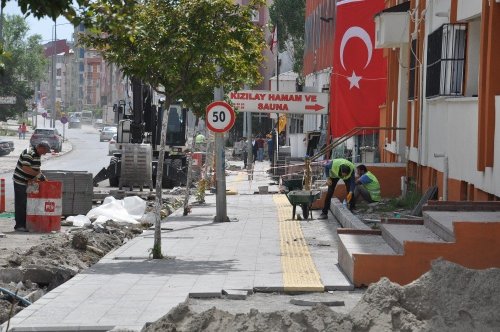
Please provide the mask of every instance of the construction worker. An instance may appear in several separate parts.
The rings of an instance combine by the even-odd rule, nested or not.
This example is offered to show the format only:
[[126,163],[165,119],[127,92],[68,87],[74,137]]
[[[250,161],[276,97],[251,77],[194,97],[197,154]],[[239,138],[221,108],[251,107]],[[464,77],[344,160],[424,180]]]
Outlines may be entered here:
[[328,219],[328,212],[330,209],[331,201],[337,183],[341,178],[344,182],[346,187],[347,193],[347,201],[350,201],[353,196],[353,191],[355,187],[355,165],[348,160],[340,158],[334,159],[325,165],[325,172],[327,172],[328,176],[327,180],[328,190],[322,211],[319,219]]
[[357,165],[356,169],[359,176],[355,183],[354,195],[351,200],[350,205],[351,210],[355,208],[356,203],[360,197],[369,203],[379,202],[381,200],[381,196],[380,185],[378,180],[374,174],[369,171],[365,165]]
[[44,180],[45,178],[40,170],[41,164],[41,157],[51,151],[49,143],[45,141],[41,141],[34,146],[23,150],[18,160],[13,174],[14,194],[15,216],[15,224],[14,229],[18,232],[28,232],[26,225],[27,193],[27,187],[29,183],[35,180]]

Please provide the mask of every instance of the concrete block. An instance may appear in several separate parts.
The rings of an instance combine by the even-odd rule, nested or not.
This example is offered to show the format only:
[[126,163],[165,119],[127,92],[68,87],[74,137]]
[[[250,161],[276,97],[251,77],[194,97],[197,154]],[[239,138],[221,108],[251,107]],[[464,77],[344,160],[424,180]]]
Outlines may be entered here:
[[246,299],[248,295],[248,291],[239,290],[231,289],[223,289],[222,292],[228,299],[237,300],[244,300]]
[[419,242],[427,242],[442,243],[446,241],[444,241],[430,229],[422,225],[413,225],[391,224],[381,224],[382,238],[399,254],[404,254],[404,243],[408,241]]

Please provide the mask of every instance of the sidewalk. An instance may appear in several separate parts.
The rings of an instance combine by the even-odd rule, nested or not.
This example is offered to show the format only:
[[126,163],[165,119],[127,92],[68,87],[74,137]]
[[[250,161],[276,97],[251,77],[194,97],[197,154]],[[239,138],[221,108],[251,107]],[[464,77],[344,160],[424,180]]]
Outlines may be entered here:
[[[261,186],[269,185],[269,191],[277,191],[277,185],[271,185],[266,171],[269,167],[269,162],[256,162],[253,181],[249,182],[246,171],[237,172],[231,171],[226,179],[228,189],[235,190],[237,195],[227,195],[227,213],[231,222],[213,223],[216,208],[214,195],[207,195],[205,205],[193,205],[191,214],[184,217],[181,210],[169,216],[162,226],[162,250],[169,258],[162,260],[149,260],[149,251],[153,244],[153,231],[146,232],[105,257],[93,267],[50,292],[11,320],[12,331],[26,331],[30,330],[59,331],[84,329],[95,331],[124,328],[140,331],[145,323],[155,321],[188,297],[220,297],[223,292],[241,294],[250,291],[292,291],[297,292],[353,289],[351,285],[337,267],[335,223],[327,220],[291,221],[292,208],[284,194],[266,195],[253,194]],[[320,246],[308,244],[305,237],[329,244]],[[316,217],[320,211],[313,211]]]

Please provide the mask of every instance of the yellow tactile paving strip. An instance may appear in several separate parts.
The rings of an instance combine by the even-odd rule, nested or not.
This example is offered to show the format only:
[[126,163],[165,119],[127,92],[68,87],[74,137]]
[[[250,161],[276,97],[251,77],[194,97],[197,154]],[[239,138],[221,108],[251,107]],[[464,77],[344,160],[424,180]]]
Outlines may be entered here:
[[292,220],[292,207],[285,195],[280,195],[273,195],[273,199],[278,209],[278,219],[280,234],[281,260],[283,272],[284,288],[284,292],[299,292],[324,291],[324,286],[321,281],[320,277],[309,251],[307,244],[304,238],[299,220]]

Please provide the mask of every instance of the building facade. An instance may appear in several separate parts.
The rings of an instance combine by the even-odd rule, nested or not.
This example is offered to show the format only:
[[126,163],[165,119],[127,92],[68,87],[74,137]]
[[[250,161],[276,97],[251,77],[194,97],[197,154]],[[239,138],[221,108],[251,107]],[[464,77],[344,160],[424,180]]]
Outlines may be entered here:
[[[384,162],[408,161],[408,176],[415,181],[416,186],[424,191],[432,186],[437,186],[440,197],[450,200],[469,200],[474,201],[497,200],[500,196],[500,132],[494,129],[500,128],[500,36],[500,1],[478,0],[427,0],[395,1],[386,1],[386,10],[377,15],[377,47],[385,48],[388,65],[388,79],[387,102],[381,110],[381,126],[406,126],[406,134],[388,132],[380,136],[381,157]],[[406,33],[395,34],[390,31],[404,31],[401,26],[408,28]]]

